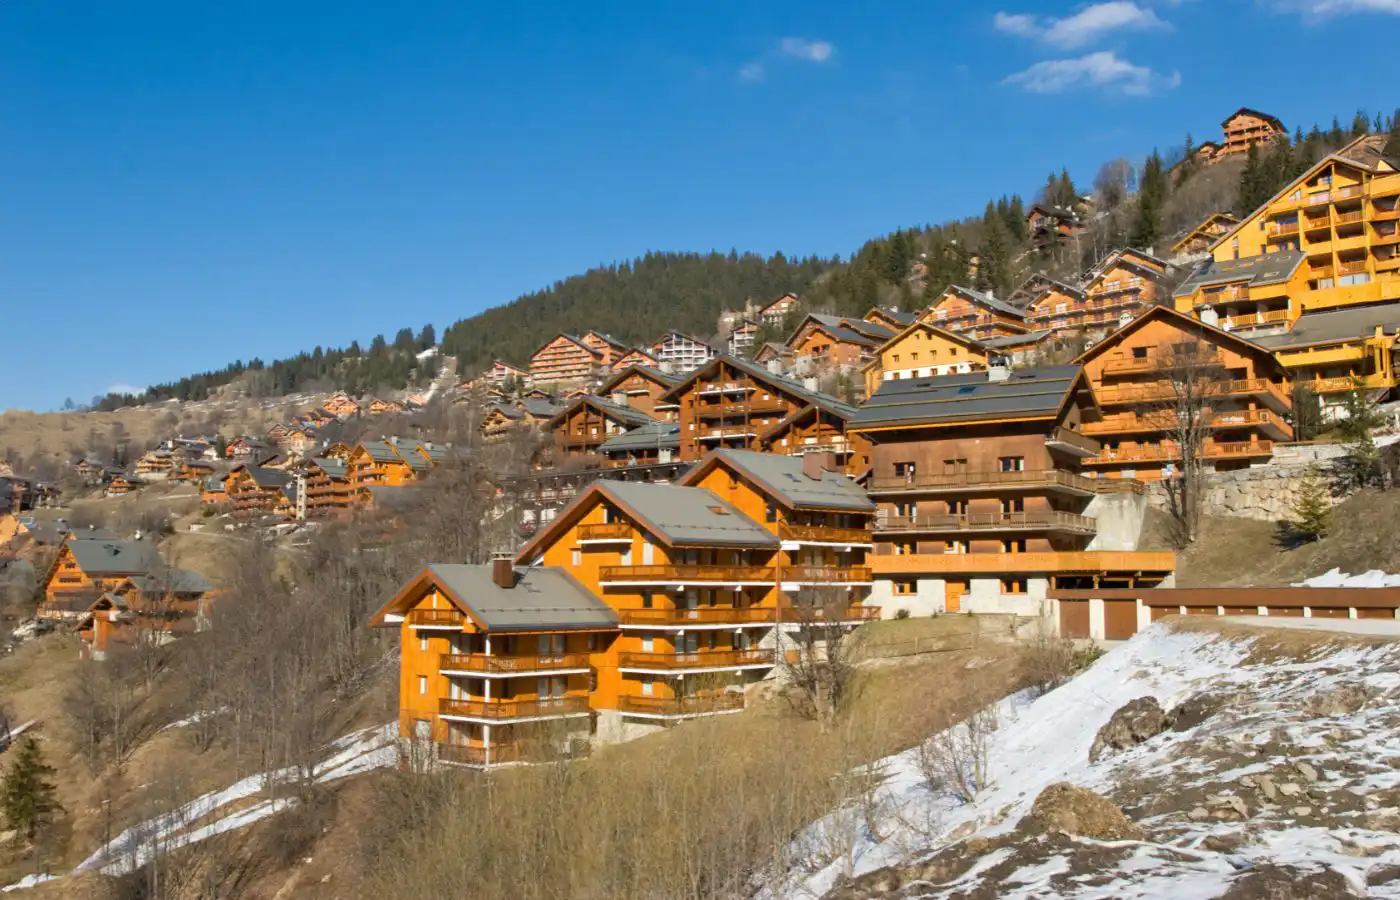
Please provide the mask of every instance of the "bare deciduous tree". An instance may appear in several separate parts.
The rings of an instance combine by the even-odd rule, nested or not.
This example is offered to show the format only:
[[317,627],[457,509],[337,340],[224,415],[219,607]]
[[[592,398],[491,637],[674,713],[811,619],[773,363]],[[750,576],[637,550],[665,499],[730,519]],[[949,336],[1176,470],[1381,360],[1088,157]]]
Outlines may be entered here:
[[1151,404],[1153,420],[1168,436],[1178,461],[1169,463],[1163,479],[1171,525],[1171,537],[1176,546],[1184,548],[1196,540],[1201,518],[1208,471],[1206,456],[1218,406],[1229,389],[1228,375],[1214,346],[1200,340],[1188,340],[1157,348],[1156,359],[1164,394]]
[[784,616],[798,626],[790,631],[780,631],[779,655],[784,674],[790,686],[786,694],[797,714],[817,721],[824,729],[831,724],[853,684],[855,672],[854,648],[849,641],[849,593],[841,588],[827,588],[801,591],[790,597],[790,605],[784,609]]

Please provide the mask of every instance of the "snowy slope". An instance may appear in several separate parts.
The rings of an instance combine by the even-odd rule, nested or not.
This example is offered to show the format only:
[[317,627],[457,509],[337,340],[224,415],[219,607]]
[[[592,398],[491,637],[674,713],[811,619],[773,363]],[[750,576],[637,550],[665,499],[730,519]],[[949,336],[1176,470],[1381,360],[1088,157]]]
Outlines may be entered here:
[[[926,872],[935,856],[952,865],[956,878],[927,880],[881,896],[945,897],[980,891],[996,897],[1190,898],[1219,896],[1239,878],[1267,864],[1321,872],[1363,896],[1400,896],[1400,881],[1370,885],[1400,861],[1400,753],[1400,642],[1290,632],[1291,643],[1312,643],[1313,649],[1301,654],[1276,649],[1263,629],[1227,637],[1208,630],[1175,630],[1160,622],[1109,653],[1088,671],[1035,702],[1008,701],[989,753],[990,785],[968,806],[930,792],[912,751],[882,761],[886,779],[874,803],[875,817],[836,812],[801,836],[796,854],[814,863],[766,894],[775,897],[821,897],[850,877],[889,867]],[[1148,841],[1103,843],[1061,836],[1033,838],[1015,830],[1042,789],[1061,780],[1093,790],[1123,807],[1148,833]],[[1227,698],[1223,709],[1187,731],[1167,732],[1127,751],[1089,763],[1088,751],[1099,728],[1128,700],[1151,695],[1166,709],[1203,692]],[[1256,779],[1271,777],[1272,802],[1258,793]],[[850,851],[836,858],[821,849],[846,846]],[[854,832],[854,841],[833,836],[841,830]],[[862,889],[842,896],[873,896]]]

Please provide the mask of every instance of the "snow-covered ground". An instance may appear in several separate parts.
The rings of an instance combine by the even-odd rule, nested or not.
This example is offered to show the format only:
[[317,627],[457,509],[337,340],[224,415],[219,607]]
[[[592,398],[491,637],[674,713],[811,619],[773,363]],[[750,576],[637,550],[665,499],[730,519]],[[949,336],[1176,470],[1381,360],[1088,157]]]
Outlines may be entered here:
[[[263,796],[266,788],[294,779],[297,773],[291,768],[245,777],[224,789],[206,794],[165,815],[141,822],[123,831],[76,867],[74,873],[97,870],[109,875],[118,875],[133,871],[148,862],[155,851],[168,852],[253,823],[285,809],[296,801],[289,798],[271,799]],[[316,783],[327,783],[397,763],[396,726],[390,724],[355,731],[334,741],[314,771]],[[35,886],[36,881],[27,879],[0,890],[6,891]]]
[[[929,788],[913,750],[881,761],[884,783],[860,809],[838,811],[810,827],[794,845],[795,856],[810,863],[765,892],[769,898],[822,897],[850,877],[892,866],[925,873],[934,860],[953,859],[957,877],[915,882],[888,897],[994,896],[1008,898],[1191,898],[1220,896],[1238,879],[1269,864],[1319,872],[1366,896],[1399,897],[1400,857],[1400,791],[1400,642],[1380,644],[1319,635],[1315,649],[1300,653],[1271,648],[1267,630],[1223,634],[1209,629],[1176,630],[1158,623],[1107,654],[1086,672],[1033,703],[1014,698],[1001,704],[1001,722],[988,752],[989,776],[973,804],[961,804]],[[1103,842],[1062,836],[1033,838],[1016,828],[1042,790],[1058,781],[1090,789],[1120,805],[1149,835],[1146,841]],[[1154,696],[1164,710],[1203,694],[1222,698],[1223,708],[1192,728],[1164,733],[1128,750],[1089,762],[1089,749],[1099,729],[1131,699]],[[1330,620],[1327,630],[1367,634],[1369,622]],[[1269,781],[1269,795],[1260,796],[1257,781]]]
[[1372,570],[1356,575],[1351,575],[1334,568],[1325,573],[1294,584],[1295,587],[1336,588],[1340,587],[1353,588],[1375,588],[1400,586],[1400,575],[1386,573],[1380,570]]

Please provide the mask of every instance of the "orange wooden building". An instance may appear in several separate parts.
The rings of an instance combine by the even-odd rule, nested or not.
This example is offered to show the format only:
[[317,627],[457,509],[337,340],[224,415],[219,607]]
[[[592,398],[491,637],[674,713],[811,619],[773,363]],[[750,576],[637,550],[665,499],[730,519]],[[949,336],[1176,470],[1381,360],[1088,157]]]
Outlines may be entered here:
[[947,288],[919,318],[946,330],[979,340],[987,338],[1025,333],[1031,329],[1027,325],[1025,311],[990,294],[955,285]]
[[859,368],[872,358],[880,346],[894,336],[895,331],[883,323],[846,317],[809,313],[785,343],[800,374],[841,369]]
[[584,395],[574,400],[555,415],[548,425],[553,433],[555,466],[561,465],[569,460],[595,464],[601,462],[599,448],[610,439],[636,427],[652,424],[655,419],[638,409],[593,395]]
[[632,365],[619,370],[601,383],[597,390],[598,396],[610,398],[614,404],[625,405],[654,418],[674,420],[677,412],[674,404],[662,402],[660,397],[683,380],[681,376],[669,374],[649,365]]
[[1103,450],[1084,461],[1085,467],[1105,476],[1157,481],[1168,467],[1180,463],[1180,452],[1171,436],[1178,416],[1178,399],[1186,385],[1210,407],[1212,435],[1205,449],[1205,460],[1216,469],[1245,468],[1267,462],[1273,454],[1274,442],[1292,440],[1293,433],[1287,419],[1291,409],[1290,387],[1283,369],[1268,349],[1166,307],[1155,306],[1079,357],[1102,416],[1084,425],[1084,432],[1100,441]]
[[604,353],[583,338],[566,334],[559,334],[543,345],[531,355],[529,370],[532,382],[538,384],[550,384],[585,380],[595,374],[600,367],[607,368]]

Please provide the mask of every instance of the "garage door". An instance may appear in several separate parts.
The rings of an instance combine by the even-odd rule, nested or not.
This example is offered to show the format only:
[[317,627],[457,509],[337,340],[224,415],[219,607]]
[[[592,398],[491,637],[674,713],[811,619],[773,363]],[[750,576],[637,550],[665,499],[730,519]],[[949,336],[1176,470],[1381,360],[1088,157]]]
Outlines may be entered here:
[[1135,634],[1137,629],[1137,604],[1135,600],[1105,600],[1104,605],[1105,627],[1105,638],[1109,640],[1127,640]]
[[1312,618],[1336,618],[1345,619],[1349,618],[1349,610],[1346,608],[1326,608],[1314,607],[1310,609]]
[[1358,618],[1365,619],[1395,619],[1395,610],[1388,608],[1358,608],[1357,612]]
[[1089,604],[1087,600],[1060,600],[1060,630],[1062,636],[1072,638],[1089,638]]

